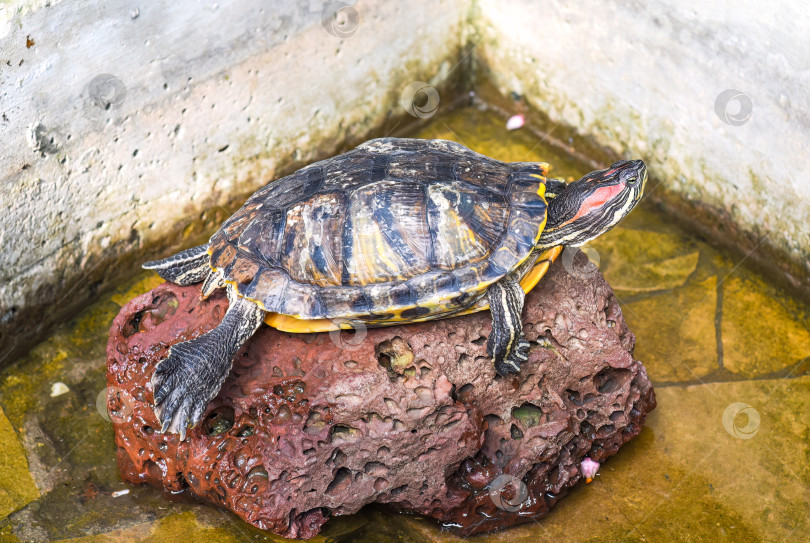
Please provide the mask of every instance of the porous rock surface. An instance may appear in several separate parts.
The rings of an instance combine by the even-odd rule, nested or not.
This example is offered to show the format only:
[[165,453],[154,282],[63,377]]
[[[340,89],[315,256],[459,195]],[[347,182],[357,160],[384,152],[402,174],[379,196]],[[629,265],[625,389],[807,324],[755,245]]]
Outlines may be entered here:
[[635,339],[627,327],[611,289],[597,272],[583,279],[558,262],[528,297],[523,319],[527,338],[533,342],[530,357],[519,376],[497,377],[485,351],[491,320],[488,312],[453,319],[349,333],[288,334],[263,326],[237,355],[232,372],[200,422],[181,444],[176,435],[161,435],[152,408],[151,374],[171,345],[206,332],[219,322],[228,306],[221,292],[206,301],[199,300],[199,288],[164,284],[126,304],[113,322],[108,347],[108,406],[114,425],[120,473],[128,482],[148,483],[172,492],[183,490],[232,510],[249,523],[287,537],[312,538],[331,515],[351,514],[370,502],[388,503],[396,509],[429,516],[468,535],[541,518],[582,476],[578,467],[585,456],[601,462],[638,433],[648,412],[656,406],[653,390],[642,364],[631,356]]

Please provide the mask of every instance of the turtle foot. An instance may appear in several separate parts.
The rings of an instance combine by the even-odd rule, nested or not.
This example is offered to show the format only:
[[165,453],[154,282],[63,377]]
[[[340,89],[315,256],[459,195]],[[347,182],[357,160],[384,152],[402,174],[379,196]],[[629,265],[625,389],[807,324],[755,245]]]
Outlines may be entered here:
[[159,421],[162,433],[179,433],[181,442],[185,439],[186,429],[194,426],[200,421],[209,401],[215,397],[230,369],[230,359],[209,355],[216,354],[201,348],[208,338],[202,337],[172,346],[170,350],[170,356],[158,364],[152,379],[155,413]]
[[505,377],[511,374],[519,374],[522,363],[528,360],[528,351],[530,346],[530,342],[521,337],[514,349],[501,360],[495,359],[495,368],[499,375]]

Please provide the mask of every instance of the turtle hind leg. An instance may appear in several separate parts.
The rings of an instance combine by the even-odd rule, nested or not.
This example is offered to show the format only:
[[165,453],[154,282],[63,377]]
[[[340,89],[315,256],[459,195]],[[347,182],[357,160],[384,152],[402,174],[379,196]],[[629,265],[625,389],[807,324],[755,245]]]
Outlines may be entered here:
[[524,338],[522,322],[522,312],[524,304],[525,295],[517,278],[509,276],[489,286],[487,293],[492,319],[492,331],[487,342],[488,355],[492,358],[496,370],[502,377],[512,373],[519,373],[521,363],[528,359],[529,342]]
[[209,256],[207,252],[208,244],[187,249],[164,259],[146,262],[141,266],[145,269],[153,270],[162,278],[177,284],[185,286],[205,280],[210,273]]
[[237,352],[259,327],[264,317],[264,312],[257,304],[236,295],[234,287],[228,287],[229,307],[220,324],[212,330],[194,339],[173,345],[167,358],[159,362],[151,381],[153,391],[155,412],[163,432],[179,433],[181,441],[185,439],[186,428],[194,426],[201,418],[209,401],[215,397],[231,368],[233,359]]

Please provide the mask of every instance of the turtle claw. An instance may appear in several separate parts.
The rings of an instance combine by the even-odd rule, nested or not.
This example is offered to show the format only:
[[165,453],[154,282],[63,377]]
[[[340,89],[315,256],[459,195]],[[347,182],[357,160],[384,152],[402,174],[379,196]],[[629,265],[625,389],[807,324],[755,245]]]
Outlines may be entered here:
[[169,357],[159,363],[152,378],[155,413],[159,421],[162,433],[178,433],[182,442],[186,435],[186,429],[195,425],[201,418],[209,401],[216,395],[230,367],[229,361],[217,365],[217,360],[208,361],[200,354],[198,341],[206,337],[202,336],[196,339],[174,345],[170,350]]
[[187,428],[192,427],[201,420],[208,404],[218,393],[230,370],[233,358],[239,349],[261,324],[265,312],[255,303],[238,296],[232,286],[228,288],[229,306],[224,318],[216,328],[196,338],[172,345],[167,358],[159,362],[152,378],[154,409],[163,433],[179,433],[182,441],[185,437]]

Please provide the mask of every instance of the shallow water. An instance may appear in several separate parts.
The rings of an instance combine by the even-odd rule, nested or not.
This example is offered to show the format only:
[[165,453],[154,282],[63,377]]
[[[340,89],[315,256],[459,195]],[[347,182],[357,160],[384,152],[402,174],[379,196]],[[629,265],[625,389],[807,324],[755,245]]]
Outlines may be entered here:
[[[629,325],[637,336],[636,357],[644,362],[657,391],[658,405],[639,436],[603,465],[594,483],[575,487],[545,520],[498,533],[466,539],[481,542],[534,542],[541,538],[574,541],[667,541],[674,540],[753,541],[809,540],[810,530],[810,309],[746,267],[744,262],[677,228],[646,201],[617,228],[584,249],[615,289]],[[109,324],[125,302],[161,282],[146,272],[86,309],[27,355],[0,374],[0,541],[54,540],[91,541],[282,541],[279,537],[256,530],[230,513],[180,497],[170,498],[151,488],[130,486],[118,480],[111,426],[105,415],[105,349]],[[555,177],[578,178],[588,168],[525,129],[507,133],[502,118],[469,107],[438,117],[414,136],[448,138],[503,161],[549,161]],[[355,515],[331,520],[316,541],[425,542],[462,540],[427,520],[370,507]],[[570,273],[591,274],[594,268],[573,268],[565,253],[557,265],[569,266]]]

